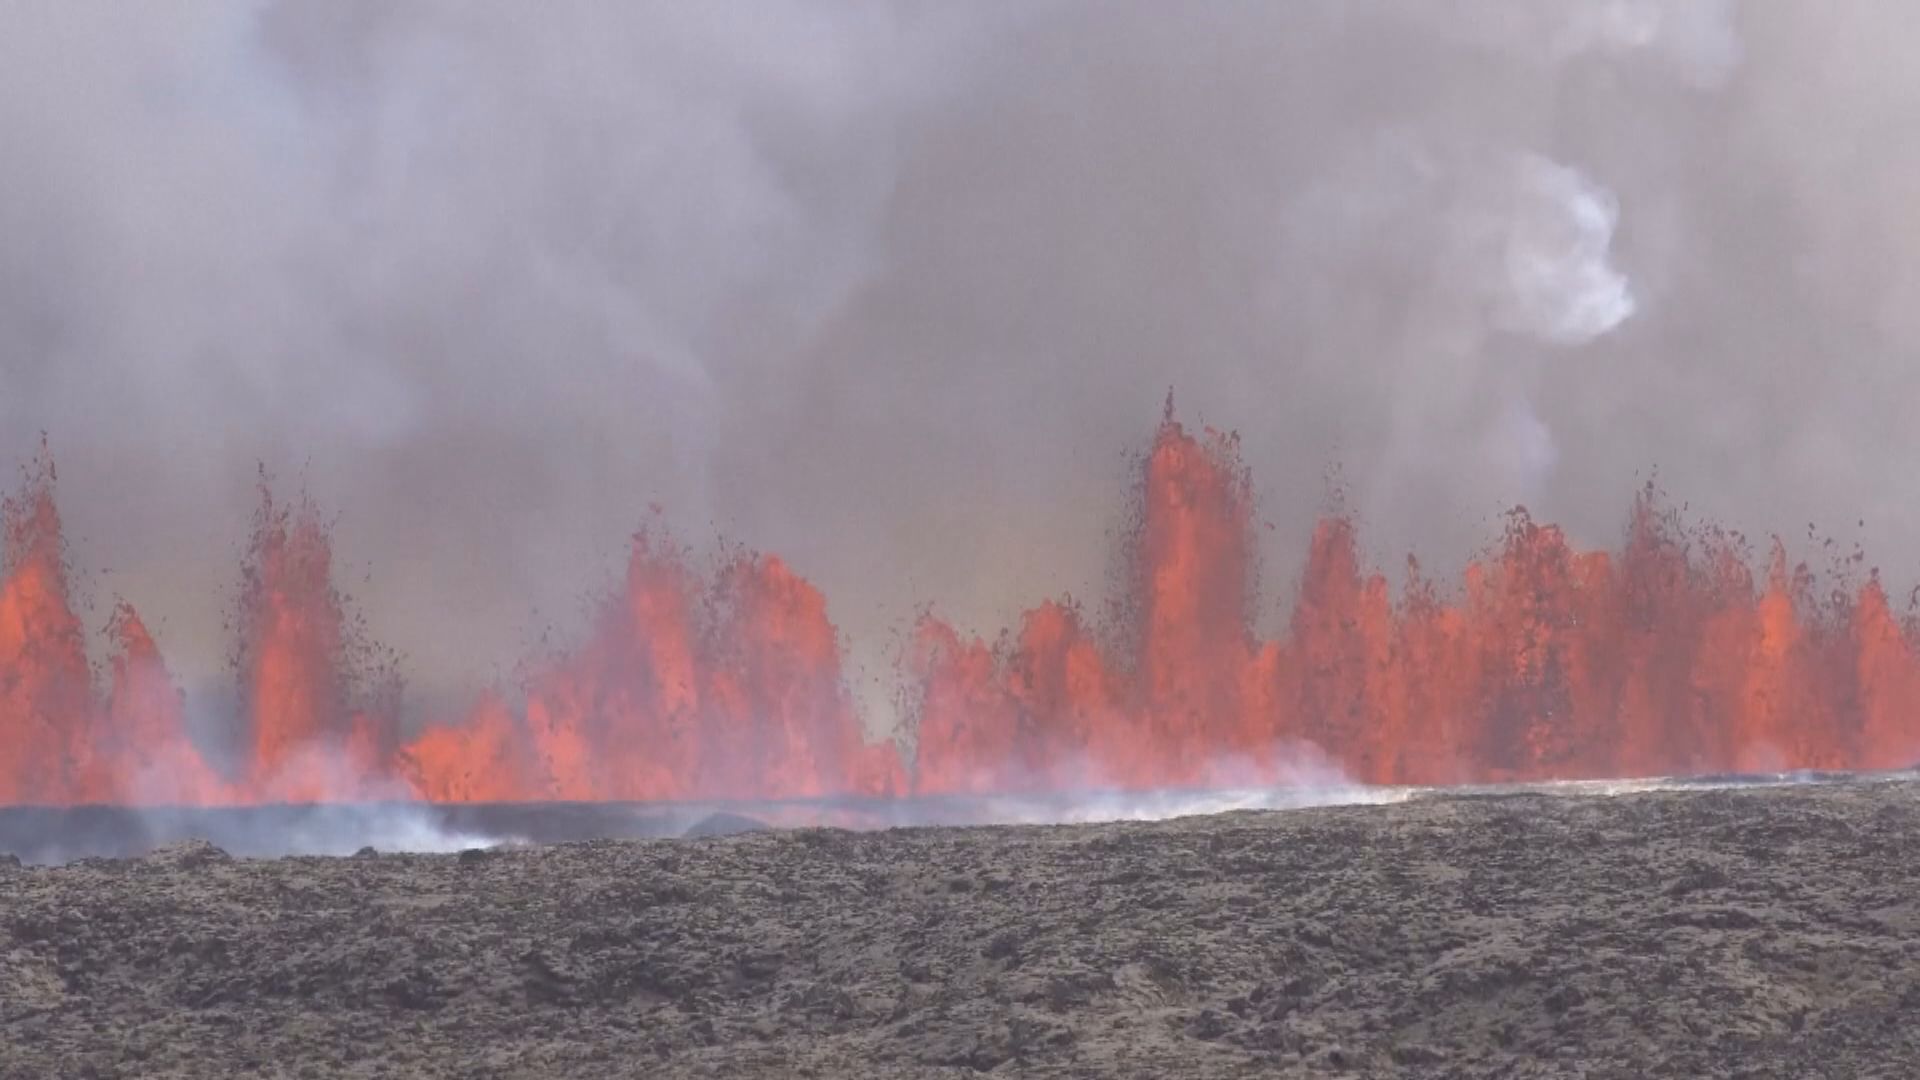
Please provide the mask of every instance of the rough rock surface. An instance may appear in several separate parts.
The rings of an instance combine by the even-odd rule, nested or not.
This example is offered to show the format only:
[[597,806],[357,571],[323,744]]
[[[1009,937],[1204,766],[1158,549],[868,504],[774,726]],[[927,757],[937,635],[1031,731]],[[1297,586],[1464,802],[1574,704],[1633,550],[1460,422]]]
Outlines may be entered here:
[[1102,1076],[1907,1076],[1920,1058],[1920,789],[1885,783],[1575,798],[1536,796],[1422,799],[1396,806],[1234,814],[1153,824],[750,834],[691,842],[605,842],[455,855],[245,860],[197,847],[54,868],[0,866],[0,1077],[333,1076],[477,1077]]

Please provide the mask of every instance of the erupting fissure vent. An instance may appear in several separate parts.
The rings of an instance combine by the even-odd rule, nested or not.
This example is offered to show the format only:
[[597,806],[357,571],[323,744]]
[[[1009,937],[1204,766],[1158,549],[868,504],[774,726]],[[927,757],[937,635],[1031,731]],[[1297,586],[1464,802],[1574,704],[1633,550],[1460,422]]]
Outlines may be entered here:
[[328,530],[309,506],[277,504],[263,485],[238,610],[239,766],[216,769],[188,731],[184,701],[142,617],[121,603],[105,626],[115,650],[101,679],[88,666],[84,628],[72,607],[51,458],[43,451],[4,508],[4,563],[0,563],[0,803],[216,803],[413,797],[438,801],[639,800],[985,793],[1270,783],[1307,753],[1364,782],[1424,784],[1800,768],[1883,768],[1909,765],[1920,750],[1920,656],[1912,623],[1896,614],[1877,575],[1817,596],[1813,575],[1774,542],[1760,579],[1740,538],[1715,529],[1686,530],[1650,486],[1635,498],[1618,552],[1576,551],[1559,530],[1513,510],[1503,539],[1444,591],[1412,559],[1397,603],[1384,577],[1363,567],[1352,521],[1336,514],[1318,523],[1283,639],[1255,635],[1251,486],[1233,435],[1188,432],[1169,411],[1144,459],[1117,628],[1097,636],[1072,600],[1043,602],[993,645],[926,615],[914,629],[904,664],[916,746],[910,768],[890,742],[868,742],[843,677],[841,646],[822,593],[776,556],[734,551],[708,576],[653,529],[635,535],[625,578],[577,648],[532,664],[521,687],[481,694],[470,712],[403,734],[393,662],[372,649],[334,586]]

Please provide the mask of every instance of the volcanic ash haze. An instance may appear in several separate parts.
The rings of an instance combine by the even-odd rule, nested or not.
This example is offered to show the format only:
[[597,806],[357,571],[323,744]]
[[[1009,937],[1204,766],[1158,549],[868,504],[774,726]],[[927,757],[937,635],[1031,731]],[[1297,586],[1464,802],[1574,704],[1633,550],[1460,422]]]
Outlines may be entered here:
[[[1315,740],[1363,776],[1392,775],[1417,720],[1450,760],[1522,773],[1582,757],[1566,724],[1673,725],[1691,734],[1618,744],[1621,761],[1863,761],[1893,754],[1908,665],[1902,601],[1860,573],[1832,604],[1792,567],[1823,554],[1645,540],[1660,508],[1627,509],[1650,468],[1703,519],[1798,539],[1809,520],[1860,529],[1877,552],[1920,551],[1920,517],[1902,483],[1920,436],[1901,411],[1914,390],[1917,162],[1890,130],[1916,106],[1911,22],[1894,3],[1560,2],[1214,4],[1173,14],[1150,3],[760,5],[756,6],[238,3],[159,12],[85,2],[10,10],[0,50],[0,458],[29,463],[45,430],[60,455],[59,528],[32,506],[12,513],[2,645],[45,673],[8,683],[7,723],[27,759],[14,800],[130,791],[126,769],[172,776],[207,798],[257,796],[301,744],[412,786],[436,747],[595,790],[622,783],[890,787],[911,782],[869,740],[900,725],[955,746],[949,788],[1014,769],[1053,775],[1085,732],[1163,723],[1168,776],[1203,775],[1212,749],[1260,759],[1273,736]],[[1175,384],[1193,427],[1147,453],[1250,470],[1163,535],[1138,462],[1144,415]],[[728,735],[740,771],[661,777],[612,716],[634,714],[691,747],[723,717],[749,717],[763,744]],[[281,548],[243,542],[261,463],[338,517],[289,516]],[[408,694],[395,702],[378,658],[356,657],[351,609],[400,653]],[[462,765],[440,775],[445,797],[484,798],[532,781]],[[1124,598],[1120,634],[1096,611],[1034,602],[1058,595]],[[1467,674],[1437,684],[1404,674],[1422,648]],[[1322,519],[1325,468],[1338,460],[1349,514]],[[1496,594],[1514,612],[1455,663]],[[655,501],[679,529],[623,543]],[[1370,576],[1412,549],[1426,560],[1418,580]],[[1506,589],[1522,559],[1560,592]],[[1122,738],[1093,755],[1103,773],[1133,768]],[[1683,692],[1709,717],[1671,720],[1662,694]],[[1229,458],[1209,448],[1206,421],[1240,431]],[[287,580],[265,602],[234,566]],[[608,581],[629,613],[624,631],[595,596]],[[768,553],[706,555],[713,532]],[[204,729],[242,733],[242,745],[209,750]]]

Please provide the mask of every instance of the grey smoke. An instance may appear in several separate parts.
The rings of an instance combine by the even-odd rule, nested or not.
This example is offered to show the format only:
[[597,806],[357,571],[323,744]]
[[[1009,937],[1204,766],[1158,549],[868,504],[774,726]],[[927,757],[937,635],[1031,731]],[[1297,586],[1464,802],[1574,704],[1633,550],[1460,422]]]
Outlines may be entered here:
[[1533,335],[1551,344],[1581,346],[1620,325],[1636,307],[1628,281],[1610,262],[1610,247],[1619,212],[1612,194],[1595,186],[1576,170],[1537,156],[1523,156],[1516,161],[1517,185],[1516,211],[1503,252],[1507,275],[1499,296],[1502,328]]
[[1920,509],[1902,483],[1920,442],[1906,406],[1920,389],[1920,149],[1900,135],[1920,101],[1914,24],[1901,4],[1685,0],[1218,3],[1085,2],[688,4],[273,2],[130,5],[83,1],[0,6],[0,455],[24,461],[42,428],[53,439],[76,560],[97,600],[123,594],[154,619],[166,655],[197,686],[222,678],[223,630],[259,460],[335,511],[343,580],[377,633],[405,651],[419,702],[507,669],[548,625],[570,634],[652,501],[696,544],[722,533],[783,555],[829,594],[877,725],[894,633],[922,601],[989,634],[1041,596],[1099,595],[1135,449],[1172,384],[1185,417],[1239,429],[1260,490],[1270,610],[1279,607],[1336,460],[1374,555],[1391,566],[1410,547],[1444,570],[1494,534],[1496,512],[1518,500],[1592,544],[1616,538],[1630,493],[1651,467],[1699,512],[1758,533],[1867,522],[1864,537],[1898,583],[1916,577]]

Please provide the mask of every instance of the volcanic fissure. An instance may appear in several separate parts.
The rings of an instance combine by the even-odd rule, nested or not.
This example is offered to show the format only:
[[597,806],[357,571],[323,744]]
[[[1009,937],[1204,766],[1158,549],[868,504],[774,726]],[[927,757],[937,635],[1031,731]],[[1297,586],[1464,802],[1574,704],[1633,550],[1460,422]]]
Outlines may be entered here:
[[1774,542],[1759,563],[1737,533],[1686,525],[1650,485],[1635,497],[1617,550],[1576,550],[1559,529],[1512,510],[1503,537],[1444,589],[1410,558],[1400,594],[1362,561],[1353,520],[1336,512],[1319,520],[1284,632],[1268,641],[1256,632],[1253,498],[1234,435],[1186,428],[1169,411],[1139,464],[1140,487],[1113,624],[1100,631],[1072,599],[1044,601],[994,642],[964,635],[929,613],[913,627],[902,662],[901,694],[912,723],[901,742],[868,740],[843,674],[842,646],[822,593],[777,556],[735,550],[707,574],[656,526],[635,535],[625,577],[578,646],[527,665],[518,685],[480,692],[467,712],[404,729],[396,665],[367,643],[335,583],[329,532],[311,505],[277,503],[264,480],[235,620],[239,703],[233,762],[207,754],[187,724],[187,703],[141,615],[122,602],[105,622],[112,653],[102,673],[91,668],[64,550],[51,456],[43,454],[4,506],[5,546],[0,571],[0,804],[238,804],[404,797],[440,802],[761,799],[1281,783],[1304,753],[1366,784],[1436,784],[1814,768],[1871,769],[1908,766],[1920,750],[1920,635],[1872,572],[1822,579]]

